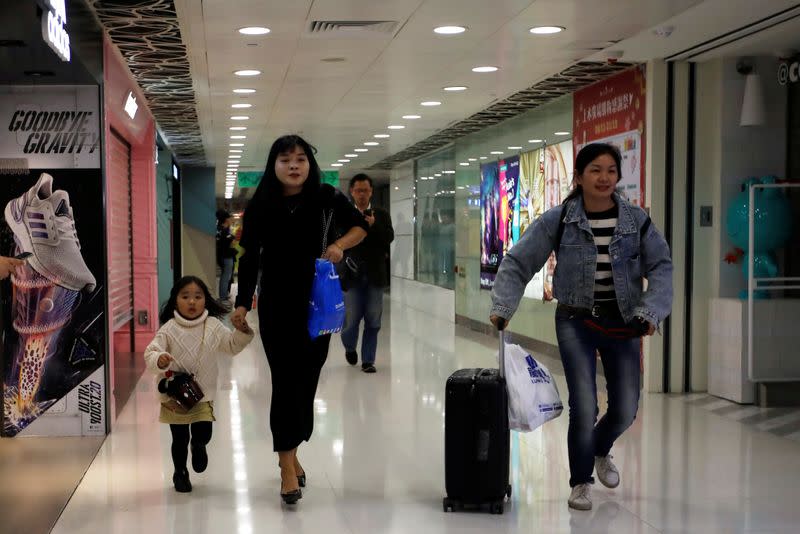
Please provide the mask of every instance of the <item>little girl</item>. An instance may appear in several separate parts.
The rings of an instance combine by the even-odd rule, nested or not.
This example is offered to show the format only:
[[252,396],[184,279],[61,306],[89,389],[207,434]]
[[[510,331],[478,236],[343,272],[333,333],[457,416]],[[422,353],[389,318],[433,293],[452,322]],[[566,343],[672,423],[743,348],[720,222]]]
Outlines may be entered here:
[[220,353],[235,355],[242,351],[255,335],[246,322],[238,325],[233,333],[216,318],[226,314],[225,308],[213,299],[205,283],[197,277],[187,276],[179,280],[172,290],[168,301],[161,310],[160,319],[162,326],[146,349],[144,355],[148,369],[158,374],[157,383],[168,375],[167,371],[193,374],[204,396],[188,412],[173,399],[164,394],[160,395],[161,405],[159,421],[170,425],[173,440],[171,450],[175,471],[173,477],[175,490],[183,493],[192,491],[186,464],[190,442],[192,455],[192,468],[198,473],[205,471],[208,461],[206,446],[211,440],[213,415],[213,400],[217,385],[218,370],[217,358]]

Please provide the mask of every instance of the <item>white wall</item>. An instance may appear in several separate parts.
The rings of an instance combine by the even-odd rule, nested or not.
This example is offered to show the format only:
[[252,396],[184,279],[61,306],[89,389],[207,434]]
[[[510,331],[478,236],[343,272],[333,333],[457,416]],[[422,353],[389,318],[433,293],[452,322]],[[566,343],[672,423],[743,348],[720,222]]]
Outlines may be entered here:
[[454,291],[427,284],[420,283],[414,280],[415,237],[414,228],[414,187],[415,181],[413,160],[392,169],[390,180],[390,210],[395,232],[395,238],[391,246],[391,298],[413,314],[421,312],[452,323],[455,319],[455,295]]

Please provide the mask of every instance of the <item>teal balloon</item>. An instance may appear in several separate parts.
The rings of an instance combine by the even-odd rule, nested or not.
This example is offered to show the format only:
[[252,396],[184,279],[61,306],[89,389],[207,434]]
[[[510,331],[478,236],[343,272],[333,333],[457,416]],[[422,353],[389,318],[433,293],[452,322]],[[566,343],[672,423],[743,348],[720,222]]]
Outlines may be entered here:
[[[755,194],[755,211],[754,215],[755,231],[755,254],[761,254],[782,247],[790,238],[792,234],[792,225],[791,206],[789,201],[779,188],[771,189],[756,189]],[[745,190],[739,193],[733,200],[727,212],[726,221],[726,230],[733,243],[746,252],[748,248],[748,226],[749,192],[750,186],[759,183],[776,183],[776,177],[768,176],[761,179],[751,177],[744,182]]]
[[[763,253],[754,255],[754,278],[772,278],[777,276],[778,272],[778,265],[773,255]],[[743,262],[742,271],[745,278],[748,278],[749,255],[744,255]]]

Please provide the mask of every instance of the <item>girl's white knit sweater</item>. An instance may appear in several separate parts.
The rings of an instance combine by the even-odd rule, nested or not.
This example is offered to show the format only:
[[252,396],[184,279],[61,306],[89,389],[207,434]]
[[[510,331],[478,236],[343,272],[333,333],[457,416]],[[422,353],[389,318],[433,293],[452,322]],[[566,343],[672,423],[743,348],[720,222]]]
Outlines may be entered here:
[[[245,333],[238,330],[231,331],[217,319],[209,316],[206,309],[201,316],[193,320],[187,320],[175,312],[174,318],[162,326],[145,350],[144,356],[148,369],[157,374],[157,381],[164,377],[165,369],[159,369],[157,362],[160,355],[167,354],[173,358],[167,370],[192,373],[204,393],[203,401],[213,401],[217,387],[218,369],[217,360],[222,353],[232,356],[242,351],[254,337],[253,332]],[[161,398],[163,403],[170,399],[162,393]]]

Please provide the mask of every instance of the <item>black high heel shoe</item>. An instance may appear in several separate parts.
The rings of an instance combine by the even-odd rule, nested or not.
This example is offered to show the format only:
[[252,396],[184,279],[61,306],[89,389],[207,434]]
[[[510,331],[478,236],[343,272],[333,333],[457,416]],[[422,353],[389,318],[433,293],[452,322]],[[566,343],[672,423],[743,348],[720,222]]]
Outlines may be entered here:
[[302,497],[302,489],[297,489],[286,493],[281,492],[280,495],[284,503],[288,505],[293,505],[297,503]]
[[297,478],[299,486],[302,488],[306,487],[306,476],[305,471],[302,475],[298,475]]

